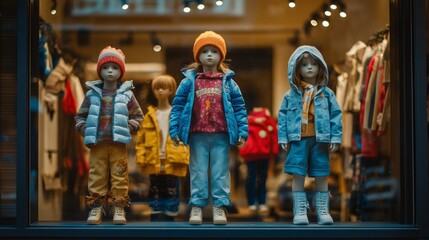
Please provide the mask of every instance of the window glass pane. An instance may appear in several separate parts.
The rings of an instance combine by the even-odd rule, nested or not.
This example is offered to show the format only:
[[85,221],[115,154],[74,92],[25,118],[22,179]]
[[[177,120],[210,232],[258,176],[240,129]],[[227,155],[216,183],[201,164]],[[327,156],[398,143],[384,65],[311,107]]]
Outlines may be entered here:
[[17,74],[16,69],[16,53],[17,49],[16,45],[17,41],[16,22],[17,24],[16,13],[17,7],[15,3],[1,2],[0,7],[2,10],[2,19],[0,22],[0,29],[2,29],[2,36],[0,42],[1,61],[0,62],[0,153],[0,225],[13,225],[16,221],[16,129],[16,78]]
[[[269,0],[265,1],[247,0],[204,1],[204,9],[199,10],[197,1],[120,1],[84,0],[74,1],[58,0],[54,1],[39,1],[40,16],[38,80],[33,83],[32,96],[38,102],[37,123],[32,126],[32,131],[38,133],[31,146],[37,146],[37,154],[32,157],[32,170],[37,181],[37,191],[32,192],[32,221],[86,221],[90,209],[86,205],[91,154],[97,150],[85,148],[83,138],[76,129],[75,116],[87,93],[86,82],[100,79],[96,72],[100,51],[107,46],[121,49],[125,56],[124,80],[133,79],[135,87],[133,92],[147,119],[150,115],[148,106],[158,104],[151,87],[151,80],[163,73],[172,74],[178,85],[184,77],[179,70],[194,61],[193,48],[196,37],[205,30],[212,30],[222,35],[226,42],[226,62],[236,74],[233,78],[240,88],[248,114],[259,107],[267,108],[277,123],[284,94],[291,89],[287,74],[289,58],[296,48],[302,45],[314,45],[322,54],[329,73],[327,88],[331,89],[342,112],[342,135],[340,148],[329,155],[328,178],[306,178],[300,185],[298,179],[284,172],[287,155],[281,147],[278,154],[246,157],[235,147],[231,148],[229,161],[231,205],[227,207],[228,222],[293,222],[293,189],[303,188],[312,211],[307,212],[310,222],[317,222],[315,212],[318,192],[326,192],[326,184],[330,193],[329,210],[334,222],[400,222],[400,213],[393,210],[400,208],[400,173],[399,144],[390,140],[399,136],[399,130],[390,128],[397,119],[390,119],[390,112],[400,110],[398,106],[390,105],[390,81],[400,81],[390,77],[390,60],[389,49],[389,1],[352,0],[344,1],[296,1],[293,9],[287,1]],[[191,189],[190,176],[168,179],[165,169],[161,177],[151,176],[136,163],[137,144],[148,130],[142,130],[139,135],[132,135],[132,142],[127,146],[130,207],[125,209],[128,222],[170,221],[187,222],[189,218]],[[303,161],[311,167],[315,165],[316,158],[327,155],[326,147],[323,153]],[[313,106],[324,109],[333,107],[326,102],[317,103],[316,96]],[[205,222],[212,215],[211,206],[203,210]],[[327,136],[328,141],[337,142],[328,121],[326,128],[333,134]],[[301,99],[297,98],[296,106],[290,105],[286,110],[301,109]],[[103,184],[90,180],[94,192],[94,184],[104,189]],[[172,199],[172,192],[178,196],[178,201]],[[315,112],[316,130],[319,116]],[[112,216],[107,216],[104,221],[112,221]],[[150,138],[156,139],[159,135],[154,133]],[[93,193],[91,200],[98,199]],[[251,142],[251,133],[246,144]],[[292,145],[291,152],[298,147]],[[150,149],[147,142],[144,149]],[[257,149],[258,143],[250,149]],[[333,7],[328,2],[337,3]]]

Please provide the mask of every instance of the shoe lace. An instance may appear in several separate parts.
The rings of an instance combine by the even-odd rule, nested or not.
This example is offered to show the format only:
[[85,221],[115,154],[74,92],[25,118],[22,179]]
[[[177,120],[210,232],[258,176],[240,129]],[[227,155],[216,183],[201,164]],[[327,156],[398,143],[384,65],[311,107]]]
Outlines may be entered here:
[[192,216],[199,216],[201,212],[201,208],[197,207],[193,207],[191,213]]
[[214,214],[220,216],[224,214],[224,212],[223,208],[219,207],[214,207]]
[[115,208],[115,214],[119,216],[123,216],[124,214],[124,210],[122,208],[116,207]]
[[298,200],[298,214],[301,215],[306,215],[307,213],[307,209],[311,211],[309,203],[304,197],[299,197]]
[[90,212],[90,216],[96,216],[100,213],[101,209],[101,207],[94,207],[96,208],[92,208]]
[[322,196],[322,194],[318,194],[317,197],[316,206],[318,210],[319,214],[326,215],[324,214],[328,214],[328,197]]

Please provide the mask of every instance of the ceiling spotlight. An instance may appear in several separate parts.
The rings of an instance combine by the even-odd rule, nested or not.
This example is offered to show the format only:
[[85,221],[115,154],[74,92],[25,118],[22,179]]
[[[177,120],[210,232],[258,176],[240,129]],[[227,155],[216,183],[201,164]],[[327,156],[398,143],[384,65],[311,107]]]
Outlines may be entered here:
[[56,0],[52,0],[51,9],[51,14],[54,15],[57,13],[56,6],[57,8],[57,4]]
[[156,52],[160,52],[162,49],[161,45],[157,44],[153,46],[153,50]]
[[324,5],[323,3],[322,9],[326,17],[327,16],[331,16],[332,13],[331,12],[329,6],[325,3]]
[[190,0],[185,0],[184,3],[184,5],[183,12],[188,13],[191,11],[190,4]]
[[330,4],[330,9],[334,10],[337,9],[337,1],[336,0],[332,0]]
[[348,16],[347,15],[345,9],[346,11],[346,7],[344,3],[343,2],[339,2],[339,8],[340,12],[339,13],[340,17],[344,18]]
[[289,5],[290,8],[294,8],[296,5],[294,0],[290,0],[288,5]]
[[316,26],[318,25],[318,20],[320,19],[320,15],[316,12],[314,13],[313,13],[311,17],[310,24],[315,27]]
[[223,1],[221,0],[217,0],[216,3],[217,6],[219,6],[223,5]]
[[162,49],[161,42],[159,38],[157,37],[156,32],[152,32],[150,35],[151,42],[153,47],[153,50],[156,52],[160,52]]
[[328,20],[326,19],[322,21],[322,26],[324,27],[328,27],[330,24]]
[[127,5],[127,0],[121,0],[122,5],[122,9],[125,10],[127,10],[129,7],[128,3]]
[[199,10],[203,10],[205,7],[205,6],[203,2],[203,0],[197,0],[197,7]]

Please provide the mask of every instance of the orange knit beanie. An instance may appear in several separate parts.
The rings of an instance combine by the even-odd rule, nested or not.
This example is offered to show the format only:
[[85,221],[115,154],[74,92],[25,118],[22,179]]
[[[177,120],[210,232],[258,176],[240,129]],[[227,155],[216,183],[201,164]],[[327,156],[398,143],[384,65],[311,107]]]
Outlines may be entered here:
[[221,56],[220,63],[224,61],[225,59],[226,54],[227,50],[226,49],[226,45],[225,41],[222,36],[212,31],[207,31],[205,32],[200,34],[196,39],[193,48],[194,61],[199,62],[199,53],[201,49],[202,48],[207,45],[212,45],[218,48],[221,54]]
[[97,74],[100,79],[102,79],[100,73],[102,65],[108,62],[112,62],[118,64],[121,70],[121,74],[119,78],[121,80],[123,79],[122,78],[125,73],[125,56],[121,49],[112,48],[111,46],[106,46],[100,53],[98,58],[97,69]]

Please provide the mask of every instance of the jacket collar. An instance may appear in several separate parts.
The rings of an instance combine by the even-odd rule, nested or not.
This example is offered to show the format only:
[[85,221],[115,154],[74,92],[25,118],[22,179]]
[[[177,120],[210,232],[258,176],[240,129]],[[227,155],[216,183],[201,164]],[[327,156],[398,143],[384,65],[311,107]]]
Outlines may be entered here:
[[[186,77],[193,80],[196,78],[197,73],[198,72],[193,69],[185,69],[187,70],[182,70],[182,74]],[[225,74],[224,75],[224,79],[231,79],[234,75],[235,77],[235,72],[231,70],[227,70]]]
[[[101,96],[102,95],[103,81],[101,80],[96,80],[94,81],[90,81],[86,82],[86,86],[90,89],[94,90],[96,92]],[[133,80],[129,80],[118,84],[118,88],[116,91],[117,93],[121,93],[126,91],[129,90],[134,89],[133,82]]]

